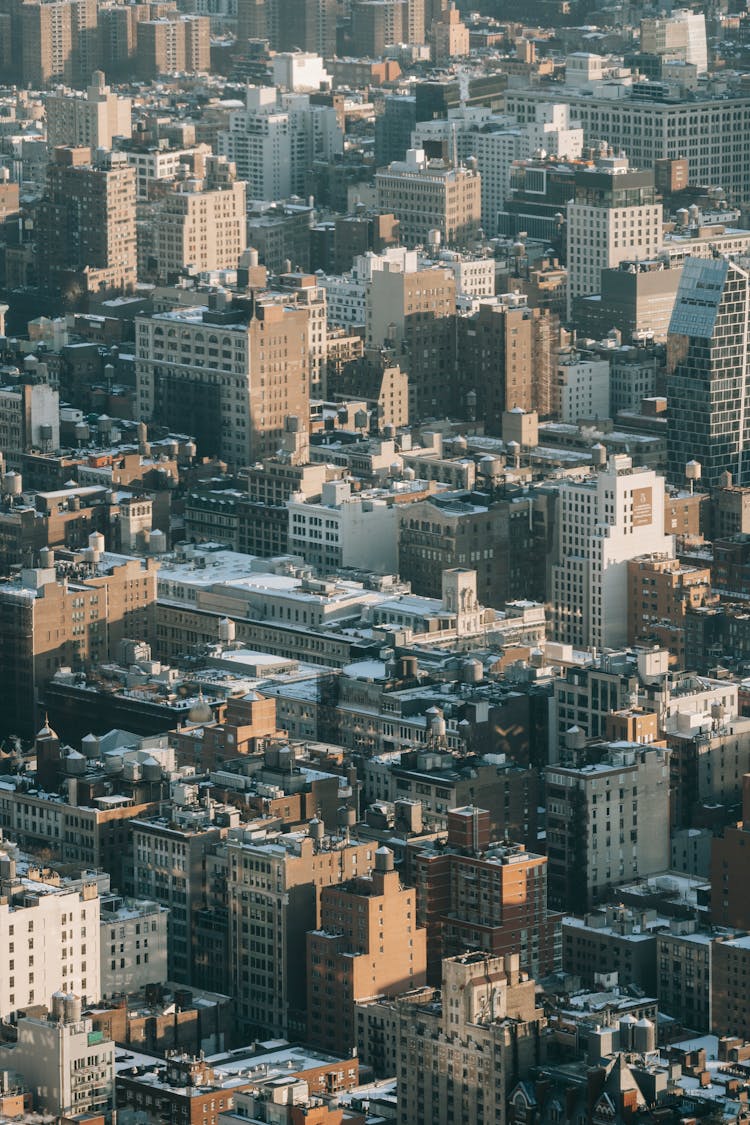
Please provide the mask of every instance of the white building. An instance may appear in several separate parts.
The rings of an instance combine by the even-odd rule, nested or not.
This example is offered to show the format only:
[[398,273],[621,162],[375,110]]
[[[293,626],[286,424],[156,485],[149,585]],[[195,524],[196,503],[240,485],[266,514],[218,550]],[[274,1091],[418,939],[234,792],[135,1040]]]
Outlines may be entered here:
[[272,59],[272,77],[273,85],[287,92],[316,92],[323,88],[330,88],[332,84],[331,75],[327,72],[322,58],[317,54],[301,52],[282,52],[274,55]]
[[272,201],[287,199],[293,195],[304,195],[306,176],[315,159],[331,161],[343,151],[343,136],[335,109],[311,104],[309,95],[296,93],[282,94],[274,87],[248,87],[245,106],[230,113],[229,129],[218,133],[217,151],[235,163],[239,177],[247,182],[249,199]]
[[188,173],[195,154],[211,155],[209,145],[200,144],[193,148],[173,149],[149,148],[126,150],[127,163],[136,168],[136,197],[138,201],[148,201],[157,183],[175,180]]
[[114,1088],[114,1043],[98,1031],[94,1031],[91,1019],[81,1017],[81,1000],[72,994],[52,994],[52,1009],[47,1019],[24,1017],[18,1021],[16,1045],[0,1050],[0,1067],[4,1064],[22,1075],[29,1087],[35,1090],[39,1108],[46,1113],[68,1118],[86,1113],[103,1114],[113,1108]]
[[535,118],[522,124],[511,116],[498,114],[481,107],[469,107],[450,112],[448,119],[420,122],[412,134],[413,143],[419,147],[440,143],[447,154],[454,150],[459,160],[476,159],[481,178],[481,215],[483,232],[490,238],[498,232],[498,213],[502,210],[509,193],[511,168],[514,161],[531,157],[542,148],[548,154],[573,159],[581,156],[583,141],[583,128],[574,120],[569,105],[546,103],[535,106]]
[[568,318],[572,312],[573,301],[577,297],[601,292],[601,270],[619,265],[621,261],[654,258],[660,247],[662,236],[662,204],[656,201],[653,171],[642,172],[631,169],[626,157],[599,157],[595,166],[576,172],[574,197],[567,206],[568,274]]
[[673,9],[671,13],[657,18],[646,18],[641,20],[641,52],[649,54],[655,54],[694,65],[698,74],[705,74],[708,69],[708,59],[705,16],[703,12],[695,12],[688,9]]
[[132,130],[130,98],[116,96],[105,83],[104,72],[96,71],[85,94],[68,91],[50,93],[44,98],[47,118],[47,139],[50,149],[60,146],[77,146],[112,149],[115,136],[130,140]]
[[625,455],[616,455],[594,476],[580,481],[566,480],[560,485],[556,521],[556,542],[551,571],[552,639],[580,647],[618,647],[627,642],[627,561],[639,555],[658,552],[669,558],[674,557],[674,539],[664,533],[664,480],[651,469],[633,468],[631,459]]
[[610,365],[606,359],[598,359],[572,350],[558,354],[558,387],[559,417],[562,422],[576,424],[581,420],[602,420],[610,417]]
[[100,884],[108,885],[108,876],[73,879],[65,879],[35,863],[12,846],[6,845],[0,856],[0,965],[0,1018],[5,1019],[30,1005],[48,1003],[51,995],[58,990],[73,991],[92,1000],[98,1000],[101,994],[99,955]]
[[168,979],[168,960],[167,933],[169,910],[161,904],[139,899],[125,899],[116,895],[106,895],[101,900],[100,934],[101,998],[133,993],[152,983],[165,983]]
[[25,383],[0,388],[0,446],[10,467],[16,467],[21,453],[34,449],[44,452],[54,452],[60,445],[59,410],[59,392],[47,383]]
[[306,501],[295,495],[287,504],[289,516],[288,549],[290,553],[302,556],[309,564],[325,571],[345,567],[364,569],[380,574],[396,574],[398,569],[398,509],[380,489],[352,495],[351,486],[346,480],[323,483],[320,502]]

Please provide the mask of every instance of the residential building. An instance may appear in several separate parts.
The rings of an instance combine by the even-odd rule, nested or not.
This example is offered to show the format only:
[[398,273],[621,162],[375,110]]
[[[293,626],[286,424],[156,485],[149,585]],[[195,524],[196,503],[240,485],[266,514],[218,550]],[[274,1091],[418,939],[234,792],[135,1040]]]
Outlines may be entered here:
[[100,991],[98,995],[102,998],[132,994],[151,984],[163,984],[169,979],[167,944],[168,909],[159,904],[139,899],[124,898],[118,895],[102,896],[100,907]]
[[494,957],[518,952],[522,970],[538,979],[558,970],[561,964],[560,918],[547,912],[547,859],[517,844],[501,842],[491,835],[489,811],[473,806],[449,810],[447,840],[410,841],[408,864],[416,890],[416,919],[427,930],[428,981],[436,986],[440,984],[442,960],[470,949],[477,949]]
[[669,929],[664,929],[656,935],[657,996],[660,1010],[694,1031],[704,1033],[715,1028],[712,1013],[713,973],[719,939],[715,933],[698,929],[695,922],[672,919]]
[[417,923],[416,890],[401,888],[399,874],[394,870],[394,853],[384,846],[374,852],[374,868],[369,874],[320,890],[320,926],[307,935],[307,999],[308,1037],[315,1046],[345,1056],[357,1045],[355,1003],[376,996],[393,996],[424,984],[426,975],[426,931]]
[[673,538],[664,531],[664,487],[662,479],[651,469],[633,467],[630,457],[621,454],[610,457],[609,462],[591,477],[580,481],[565,480],[559,490],[551,575],[551,592],[553,604],[552,634],[557,640],[575,645],[614,648],[624,643],[627,637],[628,561],[638,555],[656,553],[670,559],[674,554]]
[[0,946],[4,969],[0,983],[0,1013],[5,1021],[30,1006],[48,1003],[52,993],[73,991],[90,999],[98,999],[100,992],[100,881],[107,887],[109,878],[86,872],[78,877],[62,877],[7,843],[0,854],[0,884],[2,891],[0,910]]
[[657,938],[662,930],[668,927],[668,920],[659,916],[656,910],[606,905],[582,916],[566,915],[562,921],[562,970],[579,978],[584,988],[595,988],[604,975],[616,974],[619,982],[635,985],[647,995],[655,995],[657,984]]
[[[711,1031],[721,1036],[733,1036],[746,1042],[750,1034],[747,1006],[742,1000],[745,989],[750,959],[750,937],[746,934],[734,936],[723,936],[716,939],[711,946],[711,973],[707,975],[711,994],[710,1017],[708,1023]],[[704,986],[705,976],[698,978],[697,971],[694,978]]]
[[594,166],[576,171],[574,195],[567,208],[568,318],[572,316],[574,298],[588,294],[601,293],[601,272],[633,258],[649,259],[656,256],[662,237],[662,205],[656,201],[653,171],[634,171],[624,157],[600,157]]
[[518,956],[493,957],[477,952],[444,960],[441,997],[428,997],[423,1005],[407,998],[398,1005],[397,1039],[398,1061],[398,1125],[449,1125],[457,1120],[482,1121],[500,1125],[506,1120],[506,1101],[513,1083],[526,1077],[532,1065],[540,1061],[542,1031],[546,1022],[541,1010],[536,1007],[534,981],[518,969]]
[[246,214],[245,183],[236,179],[235,169],[224,157],[206,157],[202,178],[179,181],[163,198],[154,223],[153,250],[156,272],[162,280],[170,280],[188,268],[198,272],[218,270],[235,270],[246,247]]
[[600,762],[586,766],[553,766],[546,769],[548,882],[550,906],[581,914],[606,896],[612,887],[629,879],[667,870],[670,856],[669,825],[669,752],[661,747],[644,747],[639,744],[617,743],[605,748]]
[[67,1118],[89,1115],[101,1119],[114,1109],[114,1043],[100,1032],[95,1032],[90,1018],[82,1015],[80,999],[70,991],[67,995],[57,992],[51,997],[51,1010],[47,1018],[26,1015],[18,1021],[17,1039],[14,1047],[3,1047],[0,1058],[21,1075],[36,1092],[37,1105],[42,1112]]
[[135,174],[122,153],[98,153],[93,160],[89,148],[61,148],[56,150],[48,167],[47,186],[41,206],[38,245],[40,282],[48,287],[78,292],[79,286],[85,292],[108,290],[129,291],[135,286],[136,276]]
[[0,387],[0,448],[3,452],[6,469],[20,469],[22,454],[35,450],[51,453],[60,449],[59,392],[48,383],[31,374],[20,384]]
[[386,54],[386,47],[406,42],[408,33],[408,19],[407,0],[352,0],[352,39],[354,52],[357,56],[367,58],[379,58]]
[[688,462],[699,462],[703,480],[712,488],[721,483],[722,473],[729,472],[735,485],[750,484],[750,465],[746,452],[750,435],[747,405],[750,385],[747,342],[750,319],[750,273],[725,257],[702,260],[690,258],[685,262],[670,325],[668,379],[667,471],[671,481],[683,483]]
[[747,843],[750,838],[750,776],[742,774],[742,816],[738,823],[726,827],[722,836],[717,836],[712,840],[711,857],[711,922],[718,926],[729,926],[742,930],[750,930],[750,905],[742,893],[740,872],[744,869]]
[[235,998],[238,1023],[245,1030],[255,1029],[262,1034],[307,1039],[307,977],[305,955],[305,933],[320,928],[322,888],[368,874],[374,863],[374,845],[349,839],[347,831],[338,836],[326,835],[323,823],[312,820],[308,836],[298,832],[264,835],[241,829],[227,840],[228,867],[229,951],[232,993]]
[[289,551],[303,557],[305,561],[324,572],[345,567],[369,570],[379,574],[396,574],[398,562],[398,508],[388,496],[374,489],[371,493],[352,493],[350,482],[341,480],[322,483],[320,500],[309,500],[294,494],[287,503],[289,525],[287,542]]
[[173,10],[166,15],[137,22],[137,49],[134,60],[138,77],[147,80],[178,72],[191,74],[208,72],[210,68],[210,17],[203,15],[178,13]]
[[408,149],[405,161],[395,161],[375,174],[378,210],[382,213],[392,213],[399,222],[401,238],[407,246],[426,245],[431,230],[438,231],[443,244],[449,247],[469,246],[476,239],[481,220],[481,176],[475,164],[453,166],[444,162],[428,161],[423,149]]
[[678,667],[685,667],[685,646],[684,623],[686,614],[693,609],[717,601],[711,587],[711,572],[709,568],[692,566],[676,560],[650,556],[636,558],[628,562],[628,627],[627,642],[632,645],[655,643],[669,651]]
[[139,418],[194,434],[200,455],[218,455],[234,466],[246,465],[277,452],[287,417],[307,418],[310,387],[308,310],[272,296],[228,299],[223,292],[210,297],[210,307],[198,306],[136,319],[136,371]]
[[464,57],[469,55],[469,29],[461,18],[461,14],[452,2],[449,7],[440,12],[431,27],[430,34],[432,49],[432,60],[438,64],[443,63],[457,57]]
[[708,67],[705,14],[687,9],[673,9],[669,15],[642,19],[640,31],[640,49],[641,53],[662,56],[668,59],[676,59],[695,66],[698,74],[706,74]]
[[610,366],[607,359],[598,359],[589,353],[582,353],[574,347],[567,350],[560,350],[557,355],[558,373],[556,394],[558,402],[557,415],[562,422],[576,424],[583,420],[603,420],[610,417]]
[[60,146],[112,149],[114,138],[131,139],[131,98],[114,95],[106,84],[103,71],[95,71],[85,95],[69,91],[50,93],[45,99],[47,122],[47,140],[51,150]]

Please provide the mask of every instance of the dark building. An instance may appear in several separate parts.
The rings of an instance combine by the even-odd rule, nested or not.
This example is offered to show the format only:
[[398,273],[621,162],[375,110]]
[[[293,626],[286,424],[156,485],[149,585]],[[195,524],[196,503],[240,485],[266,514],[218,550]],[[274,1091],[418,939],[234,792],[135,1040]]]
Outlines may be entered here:
[[746,271],[724,257],[710,259],[688,258],[684,265],[669,330],[667,391],[669,404],[667,435],[667,471],[669,479],[677,483],[684,482],[686,465],[696,459],[702,467],[702,478],[712,488],[721,482],[722,474],[729,472],[737,485],[750,484],[750,442],[749,363],[747,343],[747,327],[750,316],[750,277]]
[[416,125],[417,119],[416,99],[414,95],[407,96],[387,95],[384,100],[383,111],[375,120],[375,163],[377,168],[394,161],[403,160],[406,152],[411,146],[411,135]]

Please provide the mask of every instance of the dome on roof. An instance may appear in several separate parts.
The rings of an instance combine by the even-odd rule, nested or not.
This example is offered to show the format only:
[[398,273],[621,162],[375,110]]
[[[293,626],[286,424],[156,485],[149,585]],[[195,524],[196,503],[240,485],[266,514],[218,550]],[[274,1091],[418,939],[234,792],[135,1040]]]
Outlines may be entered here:
[[199,693],[197,701],[193,704],[189,710],[188,715],[189,720],[194,723],[200,723],[212,721],[214,717],[213,712],[210,706],[203,696],[201,691]]

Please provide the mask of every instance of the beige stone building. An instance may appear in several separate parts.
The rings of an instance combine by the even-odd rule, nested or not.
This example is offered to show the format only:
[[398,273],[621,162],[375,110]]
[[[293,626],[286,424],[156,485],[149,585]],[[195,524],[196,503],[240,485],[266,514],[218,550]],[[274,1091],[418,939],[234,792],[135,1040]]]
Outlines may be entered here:
[[170,11],[166,17],[140,21],[137,25],[137,41],[136,64],[139,78],[148,79],[164,74],[209,72],[210,68],[210,21],[209,16],[185,15]]
[[62,91],[49,94],[45,100],[47,120],[47,140],[51,149],[61,146],[78,146],[111,149],[114,137],[131,138],[131,98],[116,96],[105,83],[104,72],[95,71],[85,95],[72,91]]
[[502,1125],[506,1120],[506,1099],[513,1084],[527,1075],[530,1068],[541,1061],[541,1034],[546,1022],[535,1001],[535,982],[519,971],[517,954],[496,958],[477,951],[444,960],[442,990],[422,1005],[410,998],[399,1005],[397,1029],[398,1125],[450,1125],[461,1120]]
[[244,466],[275,453],[282,443],[286,419],[292,415],[306,420],[309,410],[309,310],[302,304],[270,294],[231,300],[224,291],[210,296],[210,307],[191,307],[137,319],[136,344],[137,413],[141,420],[167,423],[173,430],[194,433],[201,455],[216,455],[235,466]]
[[475,240],[481,221],[481,176],[471,159],[466,166],[455,166],[439,161],[428,161],[423,149],[409,149],[405,161],[395,161],[376,173],[377,210],[382,214],[393,214],[400,224],[401,238],[408,247],[427,243],[430,230],[438,230],[443,245],[460,248]]
[[223,157],[208,156],[201,176],[177,182],[161,203],[154,224],[153,250],[158,276],[163,280],[168,280],[189,266],[198,272],[237,268],[240,256],[246,248],[246,184],[237,180],[235,167]]

